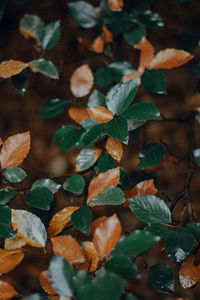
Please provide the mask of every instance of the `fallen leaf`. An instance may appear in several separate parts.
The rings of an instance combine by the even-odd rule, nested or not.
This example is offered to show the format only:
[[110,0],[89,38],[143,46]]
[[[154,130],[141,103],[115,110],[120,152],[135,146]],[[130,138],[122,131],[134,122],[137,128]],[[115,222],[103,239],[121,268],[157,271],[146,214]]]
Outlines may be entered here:
[[25,244],[26,246],[26,243],[22,238],[18,237],[16,237],[16,240],[6,239],[5,240],[4,245],[4,249],[9,250],[19,249],[20,248],[24,246]]
[[138,71],[134,71],[130,73],[123,76],[122,78],[122,82],[124,83],[128,81],[134,79],[132,78],[136,78],[138,84],[139,86],[141,82],[140,78],[142,74],[143,73]]
[[26,132],[17,134],[9,137],[4,143],[0,153],[0,159],[1,165],[3,169],[17,166],[23,161],[29,152],[30,148],[30,132],[28,131]]
[[49,224],[49,226],[47,230],[48,235],[50,236],[54,236],[60,233],[64,228],[67,224],[69,222],[70,222],[71,217],[72,213],[78,209],[80,207],[76,207],[70,206],[64,208],[54,215]]
[[106,148],[107,152],[111,155],[110,156],[119,162],[120,162],[121,158],[122,158],[123,150],[122,143],[119,141],[111,137],[109,137],[106,142]]
[[80,124],[81,122],[90,117],[88,113],[87,108],[81,108],[71,107],[70,109],[69,107],[68,113],[71,119]]
[[98,36],[93,42],[91,47],[92,51],[93,51],[98,54],[102,53],[104,49],[104,41],[102,37],[100,36]]
[[185,259],[181,265],[179,272],[179,276],[180,282],[182,286],[184,289],[189,288],[195,284],[200,280],[200,265],[196,266],[195,264],[194,266],[195,256],[196,255],[190,255]]
[[102,35],[104,39],[107,43],[112,43],[113,41],[113,36],[111,32],[109,31],[105,25],[103,25],[102,28]]
[[144,72],[145,68],[148,67],[152,60],[154,56],[154,48],[150,42],[145,38],[147,37],[143,37],[139,43],[134,46],[134,48],[138,49],[141,51],[140,55],[140,59],[138,71],[140,72]]
[[115,11],[121,11],[123,7],[123,0],[108,0],[107,4],[110,10]]
[[87,111],[88,113],[91,118],[100,123],[106,123],[112,120],[113,118],[113,116],[112,112],[105,108],[106,107],[100,106],[94,106],[96,107],[88,108]]
[[92,72],[88,64],[85,64],[80,67],[76,69],[73,73],[71,77],[70,83],[70,87],[72,94],[76,97],[83,97],[87,95],[88,95],[92,88],[94,83],[94,80]]
[[93,242],[89,241],[86,241],[82,243],[83,247],[86,257],[86,263],[81,264],[76,266],[77,268],[82,270],[86,270],[90,272],[94,272],[97,268],[99,261],[99,256],[97,251],[94,246]]
[[23,260],[24,256],[24,255],[20,249],[14,250],[9,251],[4,249],[0,249],[0,275],[4,273],[7,273],[12,270]]
[[90,234],[91,234],[93,235],[96,229],[100,224],[100,223],[104,222],[109,218],[105,216],[101,216],[103,217],[100,217],[93,221],[90,225]]
[[12,285],[5,281],[1,280],[0,281],[0,299],[2,300],[6,299],[10,299],[18,295],[18,294],[15,290]]
[[40,284],[44,291],[48,294],[53,295],[57,294],[58,293],[54,290],[49,281],[48,274],[48,270],[46,270],[42,272],[39,275],[39,280]]
[[121,236],[121,225],[118,218],[116,214],[114,214],[106,220],[100,223],[98,227],[96,229],[93,236],[93,242],[96,249],[101,259],[102,259],[108,255],[113,248],[114,248]]
[[29,66],[28,64],[23,62],[11,59],[12,60],[7,60],[0,63],[0,77],[3,78],[9,78],[13,76],[18,74]]

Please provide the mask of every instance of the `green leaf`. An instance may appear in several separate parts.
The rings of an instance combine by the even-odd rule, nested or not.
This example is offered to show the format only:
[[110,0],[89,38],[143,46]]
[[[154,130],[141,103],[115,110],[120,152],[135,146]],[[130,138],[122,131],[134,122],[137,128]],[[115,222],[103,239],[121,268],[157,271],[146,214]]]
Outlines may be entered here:
[[187,257],[194,247],[195,243],[195,240],[193,234],[184,229],[180,228],[177,228],[170,230],[166,235],[164,240],[165,244],[165,248],[168,255],[175,263],[179,263],[181,262]]
[[[35,293],[31,295],[26,297],[23,297],[23,300],[40,300],[41,298],[39,294],[37,293]],[[43,296],[42,299],[44,299]],[[49,298],[45,299],[47,300]]]
[[25,93],[29,82],[29,72],[28,74],[27,70],[23,70],[20,74],[17,75],[12,77],[12,82],[15,88],[18,91],[19,95],[20,93],[23,97]]
[[83,133],[82,135],[76,144],[77,147],[82,148],[92,148],[98,141],[104,137],[103,129],[103,125],[101,123],[100,125],[96,125],[92,127]]
[[196,239],[197,239],[199,243],[200,241],[200,223],[189,223],[185,229],[190,231],[193,235],[195,238]]
[[54,255],[52,259],[51,260],[48,271],[49,280],[52,286],[55,290],[60,296],[73,297],[74,291],[74,286],[73,277],[75,273],[71,265],[69,264],[65,258],[60,256]]
[[97,125],[98,125],[102,124],[98,122],[91,118],[86,118],[88,119],[83,120],[80,124],[83,128],[87,130],[92,128],[93,127]]
[[117,35],[121,33],[124,33],[133,23],[133,19],[131,15],[126,12],[122,11],[123,12],[115,12],[117,11],[109,13],[104,19],[104,22],[109,31]]
[[135,12],[135,15],[138,21],[143,24],[147,27],[153,29],[162,29],[164,26],[163,20],[162,19],[158,14],[151,11],[152,10],[141,11],[143,10]]
[[[144,124],[146,123],[146,121],[130,120],[128,120],[128,131],[132,133],[134,130],[140,127]],[[137,139],[137,134],[135,131],[132,136],[129,137],[133,139],[131,140],[135,140],[135,135]]]
[[92,199],[92,204],[95,205],[119,205],[125,202],[124,194],[122,190],[118,187],[108,186],[110,187],[106,187],[104,194],[99,194],[97,198]]
[[149,271],[149,281],[153,288],[162,293],[169,294],[174,292],[174,273],[170,267],[166,264],[156,264],[151,267]]
[[130,234],[128,235],[130,236],[123,236],[118,242],[114,249],[112,250],[111,255],[112,256],[123,254],[131,257],[135,257],[141,253],[147,250],[156,244],[160,239],[159,237],[155,235],[148,231],[142,230],[136,230]]
[[162,238],[167,231],[167,227],[161,224],[151,223],[153,224],[150,224],[143,229],[146,230],[159,237],[160,237],[160,239]]
[[100,173],[103,172],[104,172],[115,167],[116,165],[116,161],[106,152],[102,154],[98,161],[97,168]]
[[53,142],[55,142],[59,140],[61,140],[61,148],[63,152],[65,152],[69,150],[72,146],[74,146],[79,139],[83,132],[83,130],[77,129],[72,125],[64,125],[58,130],[57,130],[53,137]]
[[150,92],[161,94],[166,94],[166,80],[162,72],[158,70],[146,70],[141,77],[141,82],[142,86]]
[[36,15],[32,14],[25,14],[21,20],[20,21],[20,30],[26,33],[30,36],[35,38],[37,41],[40,46],[40,40],[43,33],[44,25],[44,23],[40,17]]
[[46,179],[40,179],[34,182],[31,188],[31,190],[35,190],[33,189],[44,187],[49,189],[52,193],[56,193],[61,187],[61,185],[48,178]]
[[49,188],[43,187],[36,187],[28,193],[27,192],[26,199],[27,203],[31,206],[44,210],[49,210],[50,208],[50,204],[53,200],[53,195]]
[[8,0],[1,0],[0,3],[0,20],[1,20],[4,14],[7,4]]
[[40,44],[42,49],[45,50],[51,49],[57,42],[59,39],[61,34],[60,30],[61,30],[60,26],[61,28],[60,20],[58,20],[56,21],[51,23],[44,27],[43,34],[42,33]]
[[87,105],[87,107],[91,108],[95,106],[106,106],[106,99],[104,95],[99,91],[95,89],[94,89],[89,98]]
[[102,88],[104,88],[111,84],[112,80],[112,75],[110,70],[108,69],[110,68],[104,67],[100,67],[96,69],[94,73],[94,77],[95,83],[101,87]]
[[194,74],[195,72],[195,76],[196,74],[197,78],[200,78],[200,60],[196,65],[191,68],[193,69],[191,69]]
[[15,231],[12,230],[9,225],[11,221],[11,211],[10,207],[4,205],[0,205],[0,237],[6,238],[13,239],[17,236],[16,235]]
[[143,37],[146,36],[146,31],[144,25],[140,25],[138,26],[131,31],[125,34],[124,35],[125,40],[131,45],[133,46],[134,45],[138,44]]
[[140,162],[137,167],[138,170],[142,170],[147,168],[151,168],[157,165],[163,160],[164,156],[164,147],[159,143],[152,143],[146,145],[139,154]]
[[126,110],[133,100],[137,92],[138,88],[138,86],[136,78],[130,80],[125,83],[120,83],[111,88],[108,93],[107,98],[107,104],[106,102],[107,108],[114,114],[118,114],[116,115],[122,114]]
[[83,151],[82,149],[78,155],[77,154],[76,161],[76,167],[78,170],[78,172],[81,172],[88,169],[96,162],[97,158],[97,152],[95,150],[85,149]]
[[142,121],[151,120],[159,120],[161,119],[159,110],[158,109],[156,105],[151,103],[145,102],[142,102],[134,104],[127,109],[123,114],[123,117],[127,118],[125,119],[130,119]]
[[74,22],[78,25],[83,28],[90,28],[94,26],[98,23],[98,17],[95,11],[93,6],[89,3],[84,1],[74,1],[76,2],[71,2],[67,4],[67,5],[69,9],[70,15]]
[[110,260],[106,262],[104,266],[106,270],[117,274],[123,277],[128,278],[134,278],[138,279],[142,277],[141,276],[138,271],[136,267],[133,263],[130,258],[124,255],[119,255],[110,259]]
[[128,74],[134,71],[134,69],[132,65],[129,62],[125,61],[117,61],[108,65],[109,69],[111,70],[112,74],[113,77],[116,82],[120,82],[123,76]]
[[128,144],[128,127],[127,120],[124,118],[120,116],[119,116],[110,121],[111,122],[106,123],[104,127],[107,134],[112,137],[126,144]]
[[76,290],[78,290],[80,286],[84,284],[89,283],[88,278],[88,272],[84,270],[76,270],[76,274],[73,276],[74,288]]
[[78,210],[74,211],[72,215],[71,216],[71,222],[74,227],[79,230],[88,235],[90,234],[90,224],[92,220],[92,214],[90,209],[89,206],[85,205],[81,207]]
[[72,176],[68,178],[67,178],[63,185],[63,189],[73,193],[80,194],[83,192],[85,185],[85,181],[83,177],[84,176],[78,175],[80,174],[76,174]]
[[34,72],[38,72],[48,77],[55,79],[59,79],[59,75],[57,70],[56,67],[52,61],[42,58],[38,59],[36,59],[30,62],[29,61],[29,65],[32,71]]
[[178,36],[177,43],[177,47],[178,49],[182,49],[186,51],[191,52],[198,46],[200,39],[200,34],[195,31],[191,30],[187,30],[183,32]]
[[15,183],[21,182],[27,175],[27,174],[23,169],[16,167],[11,167],[5,170],[4,175],[8,181]]
[[4,188],[6,189],[1,189],[0,192],[0,202],[1,206],[2,204],[6,204],[6,203],[17,195],[17,191],[14,190],[9,188]]
[[132,294],[131,293],[127,293],[120,299],[123,300],[138,300],[138,298]]
[[98,277],[89,284],[85,284],[80,287],[77,294],[77,300],[119,300],[124,288],[125,282],[122,278],[117,275],[113,273],[105,272],[103,275]]
[[54,98],[52,99],[51,99],[43,105],[40,108],[39,114],[37,115],[41,118],[43,118],[47,119],[52,118],[56,116],[62,112],[65,108],[67,104],[67,101],[63,99],[59,98]]
[[193,150],[193,154],[196,162],[197,162],[198,166],[200,166],[200,148]]
[[161,199],[155,196],[151,195],[142,195],[131,198],[128,199],[132,210],[137,217],[144,222],[149,223],[171,223],[171,213],[168,207],[165,202]]

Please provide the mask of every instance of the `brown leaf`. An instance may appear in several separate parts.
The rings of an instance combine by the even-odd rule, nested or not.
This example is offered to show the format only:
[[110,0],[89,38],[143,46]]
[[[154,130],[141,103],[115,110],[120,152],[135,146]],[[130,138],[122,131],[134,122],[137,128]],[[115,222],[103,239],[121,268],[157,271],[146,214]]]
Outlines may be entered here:
[[39,274],[39,281],[41,286],[46,293],[51,295],[55,295],[57,293],[53,288],[51,285],[51,283],[49,281],[48,274],[48,270],[44,271]]
[[1,280],[0,281],[0,299],[3,300],[10,299],[18,295],[18,294],[15,290],[12,285],[5,281]]
[[146,38],[147,37],[143,37],[139,43],[134,46],[134,48],[139,49],[141,51],[140,56],[140,61],[138,71],[140,72],[144,72],[145,68],[148,67],[152,60],[154,55],[154,49],[152,45]]
[[182,65],[193,59],[194,56],[187,52],[183,50],[179,50],[175,49],[171,48],[173,49],[165,49],[160,51],[155,55],[150,64],[148,67],[150,69],[169,69],[177,67]]
[[80,247],[80,246],[74,238],[70,236],[56,236],[58,237],[51,238],[53,249],[54,254],[56,254],[65,257],[65,258],[69,263],[74,264],[80,264],[86,262],[86,259],[83,248]]
[[22,162],[29,152],[30,148],[30,132],[28,131],[26,132],[17,134],[9,137],[4,143],[0,153],[0,159],[1,165],[3,169],[17,166]]
[[122,78],[122,82],[124,82],[124,83],[128,81],[134,79],[132,78],[136,78],[136,79],[139,86],[141,82],[140,78],[142,74],[143,73],[138,71],[134,71],[130,73],[123,76]]
[[121,11],[123,7],[123,0],[108,0],[107,4],[110,10],[115,11]]
[[110,156],[119,162],[120,162],[121,158],[122,158],[123,150],[122,143],[119,141],[111,137],[110,136],[107,140],[106,144],[106,148],[107,152],[111,155]]
[[104,222],[109,218],[105,216],[101,216],[103,217],[100,217],[93,221],[90,225],[90,233],[93,235],[96,229],[100,224],[100,223]]
[[69,222],[70,222],[71,217],[72,213],[78,209],[80,207],[76,207],[70,206],[68,207],[66,207],[54,215],[49,224],[49,226],[47,230],[48,235],[50,236],[54,236],[60,233],[64,228],[67,224]]
[[113,41],[113,36],[111,32],[109,31],[105,25],[103,25],[102,28],[102,35],[104,39],[107,43],[112,43]]
[[20,249],[14,250],[9,251],[4,249],[0,249],[0,275],[4,273],[6,273],[12,270],[23,260],[24,256],[24,255]]
[[102,106],[94,106],[96,107],[88,108],[87,110],[90,117],[96,121],[100,123],[106,123],[112,120],[113,118],[113,114],[109,110]]
[[118,218],[116,214],[113,214],[113,215],[103,222],[102,221],[96,229],[93,236],[93,242],[96,249],[101,259],[102,259],[108,255],[113,248],[114,248],[121,236],[121,225]]
[[[97,147],[94,147],[90,149],[84,149],[85,153],[86,151],[88,152],[88,156],[93,154],[92,152],[96,153],[95,154],[95,156],[93,160],[93,163],[94,165],[100,156],[102,152],[102,149],[101,149]],[[78,165],[76,165],[75,170],[75,172],[80,172],[83,170],[79,169]]]
[[88,95],[92,88],[94,83],[94,80],[92,72],[88,64],[85,64],[80,67],[76,69],[73,73],[71,77],[70,83],[70,87],[72,94],[76,97],[83,97],[87,95]]
[[94,50],[94,52],[99,54],[103,52],[104,48],[104,41],[102,37],[100,36],[98,36],[93,42],[91,48],[93,52]]
[[26,246],[26,242],[22,239],[20,237],[16,237],[16,240],[6,239],[5,240],[4,245],[4,249],[9,250],[11,250],[18,249],[24,246],[25,244]]
[[97,251],[94,246],[93,242],[89,241],[87,241],[82,243],[83,247],[86,257],[86,262],[82,264],[78,265],[76,265],[76,268],[83,270],[86,270],[90,272],[94,272],[97,268],[99,261],[99,256]]
[[179,276],[180,282],[182,286],[184,289],[189,288],[195,284],[200,280],[200,265],[196,266],[195,264],[194,266],[195,257],[194,255],[190,255],[185,259],[181,265],[179,272]]
[[81,108],[71,107],[70,109],[69,107],[68,113],[71,119],[80,124],[81,122],[90,117],[88,113],[87,108]]
[[3,78],[9,78],[13,76],[18,74],[29,66],[28,64],[23,62],[11,59],[11,60],[4,61],[1,63],[0,64],[0,77]]

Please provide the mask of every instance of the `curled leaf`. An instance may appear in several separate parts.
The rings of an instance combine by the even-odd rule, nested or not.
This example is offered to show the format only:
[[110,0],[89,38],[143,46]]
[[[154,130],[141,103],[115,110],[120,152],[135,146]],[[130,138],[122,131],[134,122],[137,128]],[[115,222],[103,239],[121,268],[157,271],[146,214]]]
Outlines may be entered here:
[[90,117],[88,113],[87,108],[81,108],[71,107],[70,109],[69,107],[68,113],[71,119],[80,124],[81,122]]
[[56,292],[51,285],[49,281],[48,274],[48,270],[47,270],[45,271],[44,271],[39,274],[39,278],[40,284],[44,291],[49,294],[51,295],[55,295],[56,293]]
[[[9,251],[4,249],[0,249],[0,275],[6,273],[7,273],[12,270],[23,260],[24,256],[24,255],[20,249],[14,250]],[[1,296],[0,298],[1,300]]]
[[121,11],[123,7],[123,0],[108,0],[108,3],[107,4],[110,10],[115,11]]
[[179,276],[180,282],[183,288],[189,288],[195,284],[200,280],[200,265],[195,265],[195,257],[194,255],[190,255],[185,259],[181,265],[179,272]]
[[87,110],[90,117],[96,121],[100,123],[106,123],[112,120],[113,119],[113,115],[111,111],[110,111],[104,107],[102,106],[94,106],[96,107],[88,108]]
[[3,300],[10,299],[14,297],[18,294],[15,290],[12,285],[5,281],[1,280],[0,281],[0,299]]
[[106,148],[107,152],[111,155],[110,156],[119,162],[120,162],[120,161],[122,157],[123,152],[122,143],[119,141],[111,137],[110,136],[107,140],[106,144]]
[[71,77],[70,83],[70,87],[72,94],[76,97],[83,97],[87,95],[88,95],[92,88],[94,81],[93,75],[91,70],[88,64],[85,64],[80,67],[76,69],[73,73]]
[[98,54],[102,53],[104,49],[104,41],[102,37],[100,36],[98,36],[93,42],[91,47],[92,51],[93,51]]
[[11,59],[12,60],[7,60],[0,63],[0,77],[3,78],[9,78],[13,76],[18,74],[29,66],[28,64],[23,62]]
[[144,71],[146,67],[148,67],[152,60],[154,55],[154,49],[152,45],[146,38],[147,37],[143,37],[139,43],[134,46],[134,48],[139,49],[141,51],[140,55],[140,59],[138,71],[141,72],[143,72]]

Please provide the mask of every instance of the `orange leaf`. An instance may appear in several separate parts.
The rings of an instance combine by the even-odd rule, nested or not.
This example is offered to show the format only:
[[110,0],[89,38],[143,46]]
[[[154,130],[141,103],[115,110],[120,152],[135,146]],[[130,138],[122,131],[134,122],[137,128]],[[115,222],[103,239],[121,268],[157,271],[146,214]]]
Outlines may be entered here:
[[39,274],[39,278],[40,284],[44,291],[49,294],[51,295],[55,295],[57,292],[54,290],[49,281],[48,274],[48,270],[44,271]]
[[109,218],[105,216],[101,216],[103,217],[100,217],[93,221],[90,225],[90,233],[93,235],[96,229],[100,224],[100,223],[104,222]]
[[106,123],[112,120],[113,118],[113,114],[109,110],[102,106],[94,106],[96,107],[88,108],[87,110],[90,117],[96,121],[102,123]]
[[106,148],[107,152],[111,155],[110,156],[119,162],[120,162],[120,161],[122,157],[123,152],[122,143],[119,141],[111,137],[110,136],[107,140],[106,144]]
[[13,76],[18,74],[29,66],[28,64],[23,62],[11,59],[11,60],[4,61],[1,63],[0,64],[0,77],[5,78],[9,78]]
[[103,194],[105,191],[106,187],[113,186],[117,186],[119,181],[120,175],[120,168],[118,167],[119,168],[114,168],[107,171],[101,173],[90,182],[88,190],[88,200],[91,200],[98,196],[99,193]]
[[177,67],[182,65],[186,63],[191,60],[194,56],[187,52],[183,50],[179,50],[175,49],[171,48],[173,49],[165,49],[160,51],[155,55],[150,64],[148,67],[150,69],[169,69]]
[[93,52],[94,50],[94,52],[99,54],[103,52],[104,48],[104,41],[102,37],[100,36],[98,36],[93,42],[91,48]]
[[53,250],[54,254],[56,254],[65,257],[65,258],[69,263],[74,264],[80,264],[85,262],[86,261],[86,257],[85,256],[84,251],[73,237],[69,236],[56,236],[58,237],[51,238],[51,239],[53,246]]
[[20,249],[8,251],[9,250],[0,249],[0,275],[4,273],[6,273],[12,270],[23,260],[24,256],[24,255]]
[[134,48],[139,49],[141,51],[140,56],[140,61],[138,71],[140,72],[144,72],[145,68],[148,67],[152,60],[154,55],[154,49],[152,45],[146,38],[147,37],[143,37],[139,43],[134,46]]
[[200,265],[196,266],[195,264],[194,266],[195,256],[193,255],[189,256],[183,261],[179,271],[179,276],[180,282],[183,288],[185,289],[190,287],[197,283],[200,279]]
[[90,90],[91,90],[94,83],[94,80],[92,72],[88,64],[85,64],[80,67],[76,69],[73,73],[71,77],[70,83],[70,87],[72,94],[76,97],[83,97],[89,94]]
[[26,242],[22,239],[20,237],[16,237],[16,240],[6,239],[5,240],[4,245],[4,249],[8,250],[12,250],[20,248],[24,246],[25,244],[26,246]]
[[69,222],[70,222],[71,217],[72,213],[78,209],[80,207],[76,207],[71,206],[67,207],[66,207],[54,215],[49,224],[49,226],[47,230],[48,235],[50,236],[54,236],[61,232],[67,224]]
[[0,281],[0,299],[3,300],[9,299],[12,298],[18,294],[12,286],[12,285],[5,281],[1,280]]
[[108,3],[107,4],[110,10],[115,11],[121,11],[123,7],[123,0],[108,0]]
[[30,149],[30,132],[28,131],[26,132],[17,134],[9,137],[4,143],[0,153],[0,160],[2,168],[6,169],[4,168],[14,167],[20,164],[24,159],[27,155]]
[[121,225],[118,218],[116,214],[113,214],[113,215],[103,222],[102,221],[96,229],[93,236],[93,242],[96,249],[100,257],[101,258],[102,258],[106,257],[115,246],[120,238],[121,234]]
[[[94,165],[100,156],[102,152],[102,149],[101,149],[97,147],[94,147],[90,149],[86,149],[82,150],[83,152],[89,156],[93,156],[93,155],[92,151],[93,152],[95,153],[95,157],[93,159],[93,163]],[[75,172],[80,172],[82,171],[81,167],[80,170],[78,165],[76,165],[75,170]],[[85,170],[84,168],[83,170]]]
[[124,83],[128,81],[134,79],[132,78],[136,78],[136,79],[138,83],[139,86],[141,81],[140,78],[142,74],[143,73],[138,71],[134,71],[130,73],[123,76],[122,78],[122,82],[124,82]]
[[83,270],[88,270],[90,272],[94,272],[97,268],[99,261],[99,256],[97,251],[94,246],[93,242],[89,241],[87,241],[82,243],[83,247],[86,256],[87,262],[79,265],[76,265],[77,268]]
[[111,32],[109,31],[105,25],[103,25],[102,28],[102,35],[104,39],[107,43],[112,43],[113,41],[113,36]]
[[3,145],[3,141],[1,137],[0,140],[0,146]]
[[71,119],[80,124],[81,122],[90,117],[87,111],[87,108],[81,108],[71,107],[70,109],[69,107],[68,113]]

